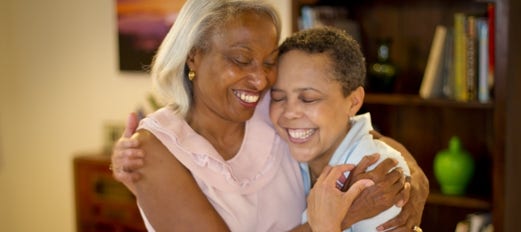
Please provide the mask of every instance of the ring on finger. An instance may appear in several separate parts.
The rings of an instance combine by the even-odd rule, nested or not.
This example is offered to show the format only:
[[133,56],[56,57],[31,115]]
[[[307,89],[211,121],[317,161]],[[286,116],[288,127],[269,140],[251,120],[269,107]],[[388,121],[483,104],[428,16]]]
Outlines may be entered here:
[[412,230],[414,231],[412,232],[423,232],[423,230],[418,226],[414,226]]

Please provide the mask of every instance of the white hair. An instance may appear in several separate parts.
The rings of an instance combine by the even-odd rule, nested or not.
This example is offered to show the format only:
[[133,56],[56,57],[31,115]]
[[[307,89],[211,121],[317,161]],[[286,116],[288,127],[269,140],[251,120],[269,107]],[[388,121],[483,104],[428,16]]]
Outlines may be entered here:
[[277,42],[280,37],[281,26],[279,14],[274,7],[263,0],[187,0],[183,6],[174,24],[162,42],[153,61],[151,69],[151,75],[154,87],[165,103],[169,104],[178,113],[185,117],[190,107],[192,99],[192,84],[187,77],[187,68],[186,63],[188,55],[192,49],[207,49],[209,45],[208,39],[212,36],[221,25],[236,17],[242,12],[249,11],[261,14],[265,14],[271,17],[277,31]]

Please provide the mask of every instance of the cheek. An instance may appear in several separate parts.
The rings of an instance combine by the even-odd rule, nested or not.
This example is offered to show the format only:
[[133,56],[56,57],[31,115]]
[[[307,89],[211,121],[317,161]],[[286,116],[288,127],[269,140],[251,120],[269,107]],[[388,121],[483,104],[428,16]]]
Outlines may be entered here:
[[316,124],[318,124],[323,132],[326,132],[324,136],[330,136],[336,137],[338,133],[346,129],[349,118],[347,115],[342,109],[330,107],[319,109],[314,111],[312,116],[310,115],[309,117],[313,117]]
[[275,82],[277,81],[278,73],[276,68],[272,69],[268,74],[267,76],[268,86],[269,84],[268,88],[269,88],[274,85]]
[[276,126],[278,119],[280,115],[281,109],[281,107],[276,104],[270,103],[269,109],[269,113],[270,119],[275,126]]

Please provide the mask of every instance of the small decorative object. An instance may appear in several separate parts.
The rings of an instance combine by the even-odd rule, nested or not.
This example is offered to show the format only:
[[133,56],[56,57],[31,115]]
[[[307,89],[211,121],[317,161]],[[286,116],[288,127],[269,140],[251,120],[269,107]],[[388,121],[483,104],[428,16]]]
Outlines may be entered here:
[[395,65],[391,62],[390,55],[390,51],[391,39],[382,39],[378,41],[377,56],[377,62],[373,63],[369,65],[368,74],[368,87],[369,91],[374,92],[384,92],[388,93],[393,92],[396,77],[397,69]]
[[450,195],[460,195],[464,194],[466,188],[474,173],[474,161],[470,154],[462,147],[460,139],[456,136],[453,136],[450,140],[448,149],[442,150],[437,153],[434,159],[434,173],[436,178],[440,185],[442,193]]

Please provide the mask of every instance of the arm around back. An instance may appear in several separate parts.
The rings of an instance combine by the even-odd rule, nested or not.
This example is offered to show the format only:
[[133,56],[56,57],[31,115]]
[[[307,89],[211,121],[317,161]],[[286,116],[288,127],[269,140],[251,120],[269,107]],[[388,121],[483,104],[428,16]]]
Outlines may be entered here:
[[429,192],[429,182],[425,174],[412,155],[402,144],[391,138],[382,135],[375,131],[371,131],[371,134],[376,138],[384,142],[400,152],[404,158],[411,171],[410,186],[411,186],[407,203],[403,206],[401,214],[394,219],[381,226],[387,229],[397,225],[402,228],[409,229],[420,224],[424,208]]

